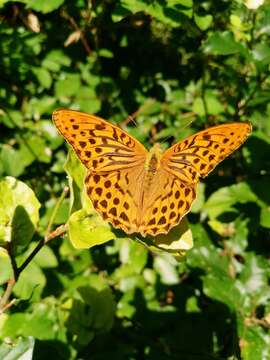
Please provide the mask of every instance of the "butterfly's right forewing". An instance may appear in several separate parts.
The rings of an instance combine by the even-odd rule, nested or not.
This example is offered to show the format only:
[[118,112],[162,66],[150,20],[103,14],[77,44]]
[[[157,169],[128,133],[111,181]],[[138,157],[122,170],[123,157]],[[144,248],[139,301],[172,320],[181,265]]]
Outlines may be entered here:
[[129,168],[140,165],[144,163],[147,151],[141,143],[119,128],[98,117],[77,111],[61,109],[53,112],[53,120],[57,128],[73,148],[84,165],[92,172],[101,172],[120,170],[124,168]]

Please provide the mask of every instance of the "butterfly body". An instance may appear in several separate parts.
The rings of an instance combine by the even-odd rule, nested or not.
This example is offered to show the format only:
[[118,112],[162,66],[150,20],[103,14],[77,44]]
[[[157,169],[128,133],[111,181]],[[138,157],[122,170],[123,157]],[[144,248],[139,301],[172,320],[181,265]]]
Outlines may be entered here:
[[144,180],[143,183],[143,187],[144,187],[146,191],[148,191],[155,180],[155,176],[160,166],[161,152],[160,145],[157,143],[152,147],[147,155],[144,166],[145,172]]
[[53,112],[53,119],[59,131],[74,149],[80,159],[88,170],[85,182],[86,190],[95,208],[102,216],[116,227],[120,228],[129,234],[139,233],[143,236],[165,234],[173,227],[177,225],[183,217],[190,209],[192,203],[196,196],[196,188],[200,177],[205,177],[216,165],[240,146],[251,132],[251,125],[246,123],[233,123],[216,126],[199,132],[176,144],[161,154],[160,144],[155,144],[149,152],[145,148],[141,143],[119,128],[98,117],[75,111],[62,109]]

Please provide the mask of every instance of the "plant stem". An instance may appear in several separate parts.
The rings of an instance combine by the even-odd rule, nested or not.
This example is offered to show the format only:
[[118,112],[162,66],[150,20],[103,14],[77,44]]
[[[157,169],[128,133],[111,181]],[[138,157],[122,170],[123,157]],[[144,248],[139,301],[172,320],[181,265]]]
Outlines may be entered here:
[[10,297],[14,286],[16,282],[15,278],[13,277],[8,280],[8,281],[6,289],[3,296],[0,301],[0,316],[2,312],[3,313],[6,308],[9,298]]
[[65,186],[56,204],[52,213],[49,221],[48,224],[46,231],[44,241],[45,239],[45,244],[47,241],[47,239],[49,235],[51,232],[52,225],[54,221],[58,211],[61,205],[69,190],[70,189],[66,186]]
[[18,269],[18,277],[21,273],[27,266],[32,260],[35,256],[41,249],[41,248],[51,240],[63,234],[67,231],[67,225],[61,225],[57,228],[51,233],[47,235],[42,239],[39,241],[37,245],[30,254],[20,267]]
[[203,106],[206,120],[207,124],[209,120],[208,105],[207,107],[206,94],[206,64],[204,64],[202,79],[201,96],[202,98]]

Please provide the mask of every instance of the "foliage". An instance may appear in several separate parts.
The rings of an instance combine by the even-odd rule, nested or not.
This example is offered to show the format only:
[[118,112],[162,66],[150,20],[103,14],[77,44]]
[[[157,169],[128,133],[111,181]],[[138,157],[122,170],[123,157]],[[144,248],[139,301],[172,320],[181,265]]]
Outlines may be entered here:
[[[269,290],[270,216],[269,182],[270,178],[270,122],[269,41],[270,5],[265,1],[224,1],[170,0],[166,1],[114,0],[92,2],[59,0],[0,0],[0,94],[1,98],[0,119],[1,136],[0,145],[0,355],[1,359],[91,359],[238,359],[253,360],[270,358],[270,294]],[[71,156],[66,164],[66,147],[51,121],[51,112],[60,106],[97,114],[119,124],[147,146],[159,140],[164,147],[202,128],[227,121],[251,120],[254,130],[252,136],[242,148],[220,165],[200,186],[198,197],[188,218],[195,245],[182,262],[167,252],[153,252],[101,221],[97,214],[91,212],[91,205],[81,189],[83,170]],[[71,202],[65,197],[67,181],[63,166],[69,174]],[[66,233],[68,223],[70,238],[58,235]],[[136,121],[136,128],[129,117],[130,113]],[[88,249],[92,242],[101,244]]]

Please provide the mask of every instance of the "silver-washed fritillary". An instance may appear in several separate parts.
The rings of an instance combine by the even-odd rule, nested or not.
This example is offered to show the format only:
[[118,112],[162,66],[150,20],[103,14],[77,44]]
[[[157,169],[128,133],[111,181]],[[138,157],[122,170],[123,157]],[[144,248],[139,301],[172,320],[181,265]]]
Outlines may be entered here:
[[176,226],[189,210],[196,195],[196,188],[200,177],[205,177],[215,166],[239,147],[246,139],[251,132],[251,125],[247,123],[230,123],[212,127],[192,135],[169,148],[162,154],[158,143],[148,152],[142,144],[123,130],[98,117],[77,111],[61,109],[53,112],[53,121],[60,132],[73,148],[88,171],[85,181],[86,189],[95,209],[101,214],[104,219],[112,223],[114,227],[120,228],[129,234],[138,232],[143,236],[155,236],[159,234],[166,234],[172,227]]

